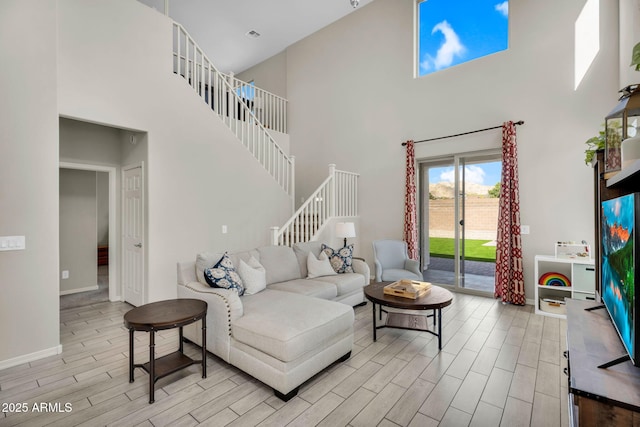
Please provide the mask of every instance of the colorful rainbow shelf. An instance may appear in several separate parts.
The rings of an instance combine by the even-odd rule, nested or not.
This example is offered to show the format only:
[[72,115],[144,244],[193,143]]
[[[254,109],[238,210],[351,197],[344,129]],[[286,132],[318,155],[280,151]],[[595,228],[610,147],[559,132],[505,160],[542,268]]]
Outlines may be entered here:
[[560,273],[554,272],[549,272],[542,275],[539,279],[538,283],[543,286],[568,287],[572,286],[570,280],[564,275]]

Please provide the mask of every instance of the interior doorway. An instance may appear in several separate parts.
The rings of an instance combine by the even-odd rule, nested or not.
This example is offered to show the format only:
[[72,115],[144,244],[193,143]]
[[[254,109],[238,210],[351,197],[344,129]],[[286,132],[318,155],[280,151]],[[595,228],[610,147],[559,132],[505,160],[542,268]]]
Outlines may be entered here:
[[[117,222],[117,208],[116,197],[117,193],[116,176],[117,168],[89,164],[66,162],[60,162],[59,167],[61,171],[89,172],[88,176],[94,176],[93,181],[89,184],[95,186],[95,193],[94,204],[98,197],[97,174],[106,175],[108,207],[108,218],[98,218],[97,209],[93,211],[94,218],[92,224],[95,228],[94,230],[95,238],[91,240],[94,247],[89,249],[93,255],[87,262],[93,262],[96,268],[95,279],[95,290],[86,289],[82,288],[61,293],[66,293],[61,297],[70,300],[64,303],[78,306],[90,304],[99,295],[89,295],[89,292],[99,291],[99,280],[105,280],[108,284],[108,301],[114,301],[118,299],[117,280],[118,265],[117,252],[118,243]],[[101,246],[106,249],[106,255],[109,265],[99,266],[99,252]],[[61,265],[61,275],[60,280],[65,280],[75,273]],[[63,241],[63,233],[68,233],[70,229],[78,229],[74,225],[65,228],[61,223],[61,246]],[[106,220],[107,224],[101,227],[106,236],[99,237],[100,232],[97,224],[102,220]],[[61,211],[61,222],[64,215]],[[73,239],[73,234],[68,238]]]
[[420,205],[422,214],[420,227],[423,273],[425,280],[459,290],[493,295],[495,279],[495,256],[501,171],[501,156],[499,151],[454,155],[449,157],[420,161]]

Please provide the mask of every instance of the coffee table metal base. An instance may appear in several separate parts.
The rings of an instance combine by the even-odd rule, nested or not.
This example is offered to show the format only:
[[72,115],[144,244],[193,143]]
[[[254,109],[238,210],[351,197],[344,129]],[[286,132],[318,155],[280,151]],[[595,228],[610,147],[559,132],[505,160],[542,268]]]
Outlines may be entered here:
[[[441,350],[441,341],[442,333],[441,329],[442,321],[442,311],[440,307],[432,310],[432,314],[426,314],[424,315],[412,313],[392,312],[385,310],[380,305],[379,310],[380,319],[383,311],[387,315],[385,323],[381,325],[377,325],[376,316],[376,303],[372,303],[373,309],[373,337],[374,343],[377,339],[377,329],[390,328],[421,331],[430,333],[438,338],[438,349]],[[429,328],[428,323],[428,318],[433,318],[433,329],[437,329],[437,332]]]

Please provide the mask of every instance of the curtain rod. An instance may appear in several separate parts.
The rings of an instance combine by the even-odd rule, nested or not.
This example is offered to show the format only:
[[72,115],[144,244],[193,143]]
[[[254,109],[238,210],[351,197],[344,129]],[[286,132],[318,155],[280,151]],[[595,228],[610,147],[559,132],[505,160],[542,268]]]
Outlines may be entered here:
[[[461,136],[490,130],[502,128],[502,125],[498,126],[496,126],[483,129],[476,130],[457,134],[447,136],[428,139],[418,141],[414,141],[414,145],[415,144],[423,142],[427,142],[437,140],[444,139]],[[514,125],[520,125],[524,124],[524,121],[520,120],[521,121],[514,122]],[[404,142],[400,145],[405,146],[406,146],[406,142]]]

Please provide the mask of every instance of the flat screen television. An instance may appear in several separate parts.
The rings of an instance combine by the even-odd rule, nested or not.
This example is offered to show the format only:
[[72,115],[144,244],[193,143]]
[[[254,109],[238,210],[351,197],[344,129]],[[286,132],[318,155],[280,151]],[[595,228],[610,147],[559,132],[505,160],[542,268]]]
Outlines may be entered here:
[[[636,252],[639,247],[637,228],[638,221],[640,214],[640,193],[633,193],[602,202],[601,247],[601,298],[611,318],[613,324],[633,364],[638,366],[639,337],[638,310],[635,292],[635,286],[639,269],[636,260]],[[607,367],[625,360],[624,356],[602,367]]]

